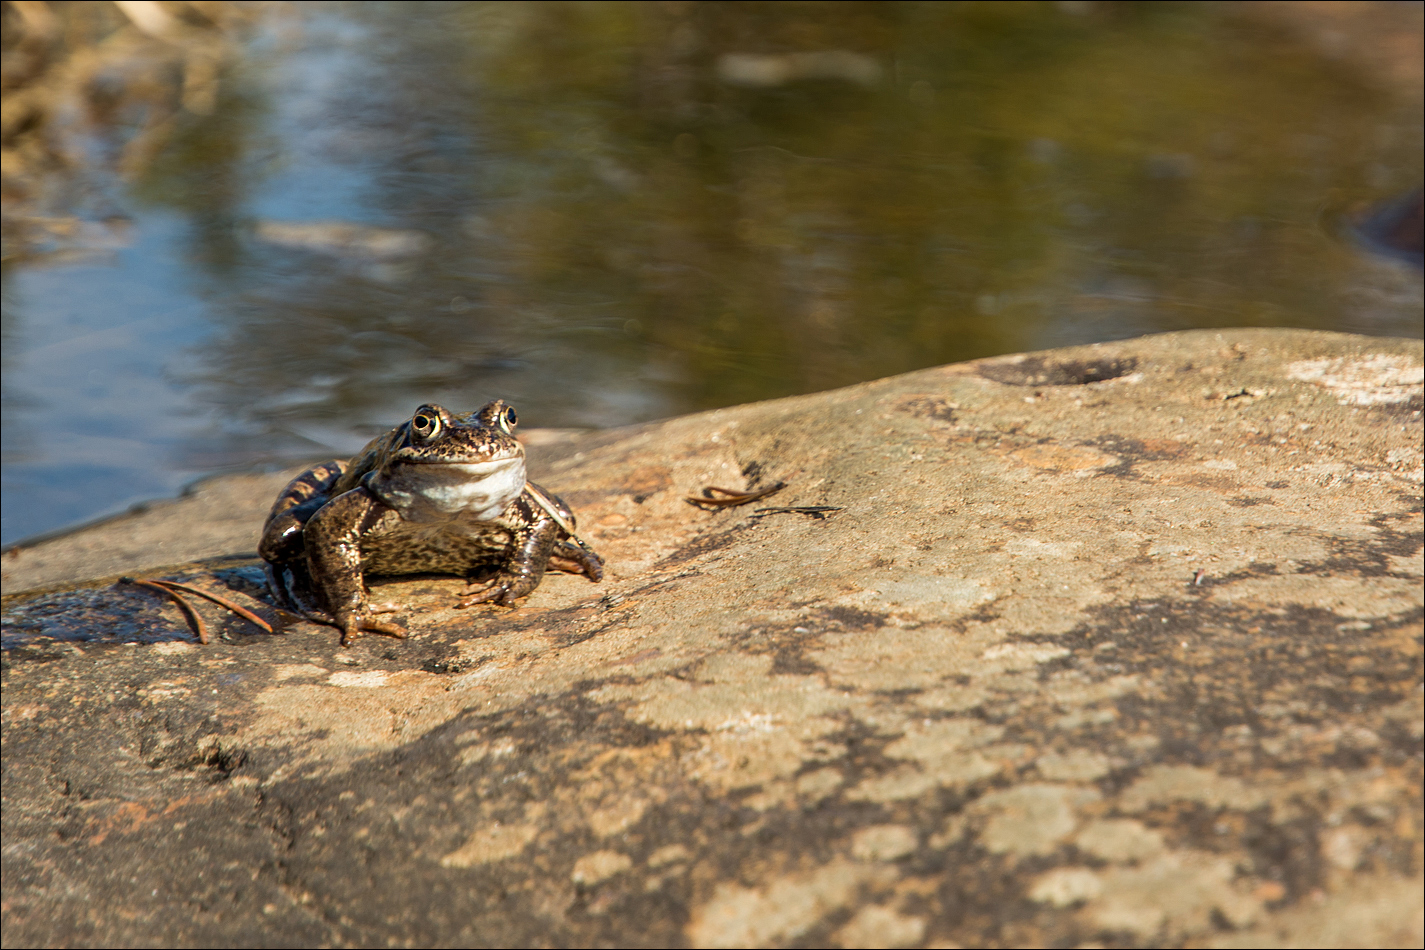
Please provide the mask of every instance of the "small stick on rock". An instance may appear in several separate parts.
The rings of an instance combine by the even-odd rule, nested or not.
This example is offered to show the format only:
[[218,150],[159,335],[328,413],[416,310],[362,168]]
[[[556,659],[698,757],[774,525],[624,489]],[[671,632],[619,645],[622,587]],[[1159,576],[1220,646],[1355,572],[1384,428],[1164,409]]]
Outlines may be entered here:
[[720,508],[740,506],[771,495],[785,487],[787,483],[780,481],[768,487],[754,491],[743,491],[714,487],[704,487],[701,496],[686,496],[684,500],[693,505],[703,507]]
[[221,606],[240,617],[250,622],[269,633],[275,633],[274,628],[260,616],[233,602],[220,596],[190,585],[169,581],[154,580],[150,582],[168,588],[199,596]]
[[178,605],[201,644],[206,644],[210,642],[205,623],[193,607],[176,591],[157,583],[145,580],[128,577],[121,577],[120,582],[142,587],[158,592],[168,597]]
[[820,520],[824,518],[826,513],[843,510],[842,507],[818,505],[819,506],[799,506],[762,508],[754,511],[753,516],[756,517],[771,514],[793,513],[809,515],[815,519]]

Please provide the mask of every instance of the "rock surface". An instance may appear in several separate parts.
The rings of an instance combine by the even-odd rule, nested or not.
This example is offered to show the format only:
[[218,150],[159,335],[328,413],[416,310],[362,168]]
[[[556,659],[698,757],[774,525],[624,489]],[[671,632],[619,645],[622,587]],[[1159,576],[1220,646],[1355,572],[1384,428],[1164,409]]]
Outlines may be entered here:
[[[3,671],[5,945],[271,945],[978,946],[983,945],[1418,946],[1422,939],[1422,344],[1288,330],[1184,333],[936,368],[827,393],[727,409],[584,438],[547,453],[533,476],[568,500],[611,569],[603,586],[554,575],[520,608],[451,609],[454,578],[381,582],[377,598],[411,597],[410,641],[365,637],[344,651],[331,628],[297,624],[278,637],[210,612],[222,640],[198,647],[174,608],[137,590],[100,586],[8,597]],[[237,560],[172,572],[262,607],[255,565]],[[705,512],[683,500],[706,485],[741,489],[783,480],[787,488],[750,506]],[[755,509],[832,505],[818,515]]]

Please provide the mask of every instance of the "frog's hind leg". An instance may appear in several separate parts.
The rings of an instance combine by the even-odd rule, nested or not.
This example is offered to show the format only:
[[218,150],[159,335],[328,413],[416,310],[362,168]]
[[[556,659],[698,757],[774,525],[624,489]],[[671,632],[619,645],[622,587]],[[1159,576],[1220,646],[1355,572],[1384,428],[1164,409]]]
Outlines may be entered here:
[[278,607],[287,612],[315,622],[329,625],[333,624],[332,618],[318,605],[302,562],[276,564],[269,562],[265,565],[268,587]]
[[304,555],[303,527],[328,500],[333,489],[349,466],[346,461],[332,460],[317,465],[293,479],[278,496],[268,516],[259,545],[259,555],[269,562],[295,561]]

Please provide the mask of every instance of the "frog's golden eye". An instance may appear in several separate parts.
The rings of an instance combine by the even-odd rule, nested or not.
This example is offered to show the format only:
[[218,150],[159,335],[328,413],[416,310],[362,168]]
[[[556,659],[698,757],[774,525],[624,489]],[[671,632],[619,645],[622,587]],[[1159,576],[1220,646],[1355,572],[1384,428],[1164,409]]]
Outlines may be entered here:
[[511,407],[507,407],[499,417],[499,424],[501,429],[507,434],[512,433],[517,424],[518,418],[515,410]]
[[431,413],[422,411],[417,413],[412,420],[412,432],[421,439],[429,439],[438,434],[441,425],[439,417]]

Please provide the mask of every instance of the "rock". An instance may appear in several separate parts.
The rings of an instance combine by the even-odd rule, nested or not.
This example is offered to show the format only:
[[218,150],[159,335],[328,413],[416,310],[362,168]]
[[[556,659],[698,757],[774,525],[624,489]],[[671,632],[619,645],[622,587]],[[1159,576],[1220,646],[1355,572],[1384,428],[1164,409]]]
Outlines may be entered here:
[[[173,608],[138,590],[101,587],[7,598],[4,692],[5,944],[842,945],[1309,944],[1328,932],[1334,946],[1419,946],[1421,934],[1422,343],[1266,330],[1183,333],[941,367],[825,393],[727,409],[569,441],[533,473],[575,507],[585,535],[609,560],[605,584],[554,575],[520,608],[451,609],[454,578],[377,582],[418,603],[407,642],[367,636],[343,651],[333,629],[299,624],[276,636],[209,612],[224,638],[199,648]],[[263,609],[254,564],[234,560],[175,572]],[[683,500],[706,486],[740,489],[784,481],[783,491],[744,507],[703,512]]]

